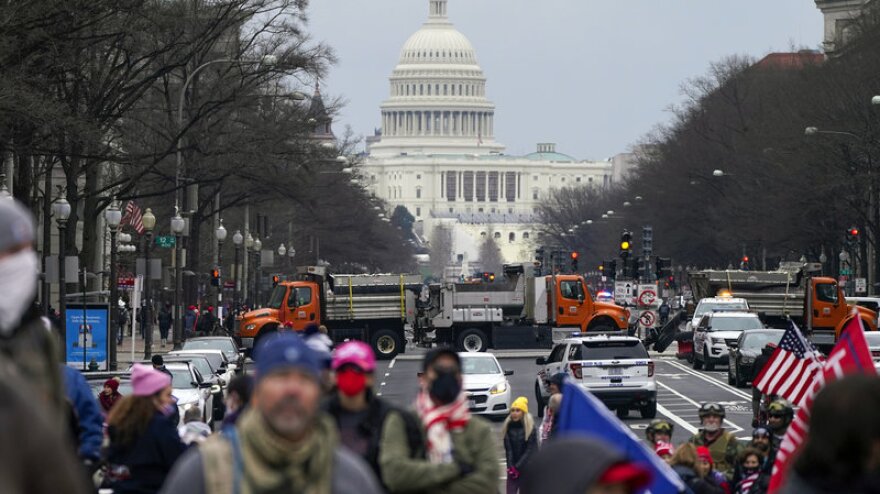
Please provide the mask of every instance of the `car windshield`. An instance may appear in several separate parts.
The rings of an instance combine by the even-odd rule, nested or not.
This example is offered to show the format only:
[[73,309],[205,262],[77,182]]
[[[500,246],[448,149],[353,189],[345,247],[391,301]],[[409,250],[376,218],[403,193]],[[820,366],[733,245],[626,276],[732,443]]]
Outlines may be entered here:
[[501,370],[496,362],[493,358],[475,357],[462,357],[462,366],[463,374],[467,375],[474,374],[501,374]]
[[880,347],[880,332],[876,331],[866,331],[864,333],[866,341],[869,347]]
[[649,358],[648,353],[640,341],[632,340],[618,341],[584,342],[580,354],[580,359],[585,360],[609,360],[638,359]]
[[739,310],[748,309],[747,305],[742,301],[738,301],[736,302],[701,302],[695,312],[695,316],[701,316],[707,313],[717,310]]
[[187,357],[190,355],[195,355],[204,356],[210,363],[212,368],[217,369],[223,368],[224,361],[223,354],[214,352],[212,353],[207,352],[203,353],[194,352],[191,354],[183,353],[175,354],[180,356]]
[[189,369],[183,366],[170,366],[172,367],[165,366],[172,373],[172,388],[177,389],[187,389],[194,388],[193,381],[193,377]]
[[784,332],[776,332],[770,333],[759,331],[755,331],[753,332],[748,332],[743,339],[743,349],[757,351],[763,348],[768,343],[774,343],[778,344]]
[[[131,382],[127,380],[122,380],[118,386],[117,391],[123,396],[127,396],[132,393],[132,389]],[[99,394],[103,391],[104,379],[99,381],[89,381],[89,385],[95,397],[97,398]]]
[[183,350],[206,350],[204,349],[221,350],[228,356],[237,354],[238,352],[233,342],[226,339],[197,339],[187,340],[183,346]]
[[206,358],[199,356],[192,356],[187,358],[184,360],[191,362],[193,366],[197,369],[202,376],[212,376],[215,372],[213,366],[211,366]]
[[753,317],[713,317],[709,331],[739,331],[751,329],[758,329],[763,328],[763,325],[757,316]]
[[285,298],[286,290],[285,286],[277,285],[279,286],[275,286],[272,292],[266,305],[267,308],[276,309],[280,309]]

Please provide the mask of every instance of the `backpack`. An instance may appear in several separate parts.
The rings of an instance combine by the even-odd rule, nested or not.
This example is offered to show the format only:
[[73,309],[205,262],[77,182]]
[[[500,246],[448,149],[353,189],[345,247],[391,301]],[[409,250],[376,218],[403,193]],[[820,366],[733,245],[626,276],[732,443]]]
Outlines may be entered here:
[[422,426],[420,418],[412,411],[401,409],[397,410],[404,422],[406,436],[411,458],[423,458],[425,455],[425,442],[422,431]]

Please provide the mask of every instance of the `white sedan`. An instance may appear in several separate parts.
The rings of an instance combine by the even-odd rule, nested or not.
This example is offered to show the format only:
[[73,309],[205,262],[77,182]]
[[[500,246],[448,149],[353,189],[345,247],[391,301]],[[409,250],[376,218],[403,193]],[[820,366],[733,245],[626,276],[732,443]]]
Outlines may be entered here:
[[512,375],[514,371],[504,371],[494,355],[489,353],[480,353],[463,352],[459,353],[462,362],[463,384],[469,403],[469,408],[472,413],[502,417],[506,417],[509,412],[511,403],[511,388],[506,376]]

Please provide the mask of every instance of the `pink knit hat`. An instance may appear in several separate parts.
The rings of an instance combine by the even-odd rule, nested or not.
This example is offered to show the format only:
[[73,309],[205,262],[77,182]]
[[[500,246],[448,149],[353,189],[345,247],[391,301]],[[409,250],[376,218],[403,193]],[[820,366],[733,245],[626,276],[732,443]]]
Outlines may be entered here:
[[171,384],[171,379],[168,375],[149,366],[141,364],[134,364],[131,374],[132,392],[132,396],[151,396]]

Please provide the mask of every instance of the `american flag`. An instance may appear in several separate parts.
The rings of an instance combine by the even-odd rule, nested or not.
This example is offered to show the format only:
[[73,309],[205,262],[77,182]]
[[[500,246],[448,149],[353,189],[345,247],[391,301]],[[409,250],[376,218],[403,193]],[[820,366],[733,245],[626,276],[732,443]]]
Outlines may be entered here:
[[854,311],[854,316],[846,325],[840,335],[838,342],[829,354],[820,372],[810,386],[810,390],[801,404],[780,445],[774,463],[768,492],[772,494],[779,491],[785,482],[785,477],[790,461],[801,444],[805,442],[809,433],[811,409],[816,396],[826,383],[840,379],[845,376],[859,373],[877,375],[864,335],[864,328],[858,313]]
[[736,494],[747,494],[761,473],[759,471],[748,476],[739,482],[737,486]]
[[789,327],[784,334],[778,346],[755,380],[755,387],[766,395],[778,395],[795,404],[800,404],[810,388],[816,375],[822,368],[822,358],[811,342],[807,341],[795,324],[790,322]]
[[144,231],[144,227],[142,219],[142,210],[131,200],[129,200],[125,208],[125,212],[119,226],[130,225],[136,230],[139,235],[143,235]]

